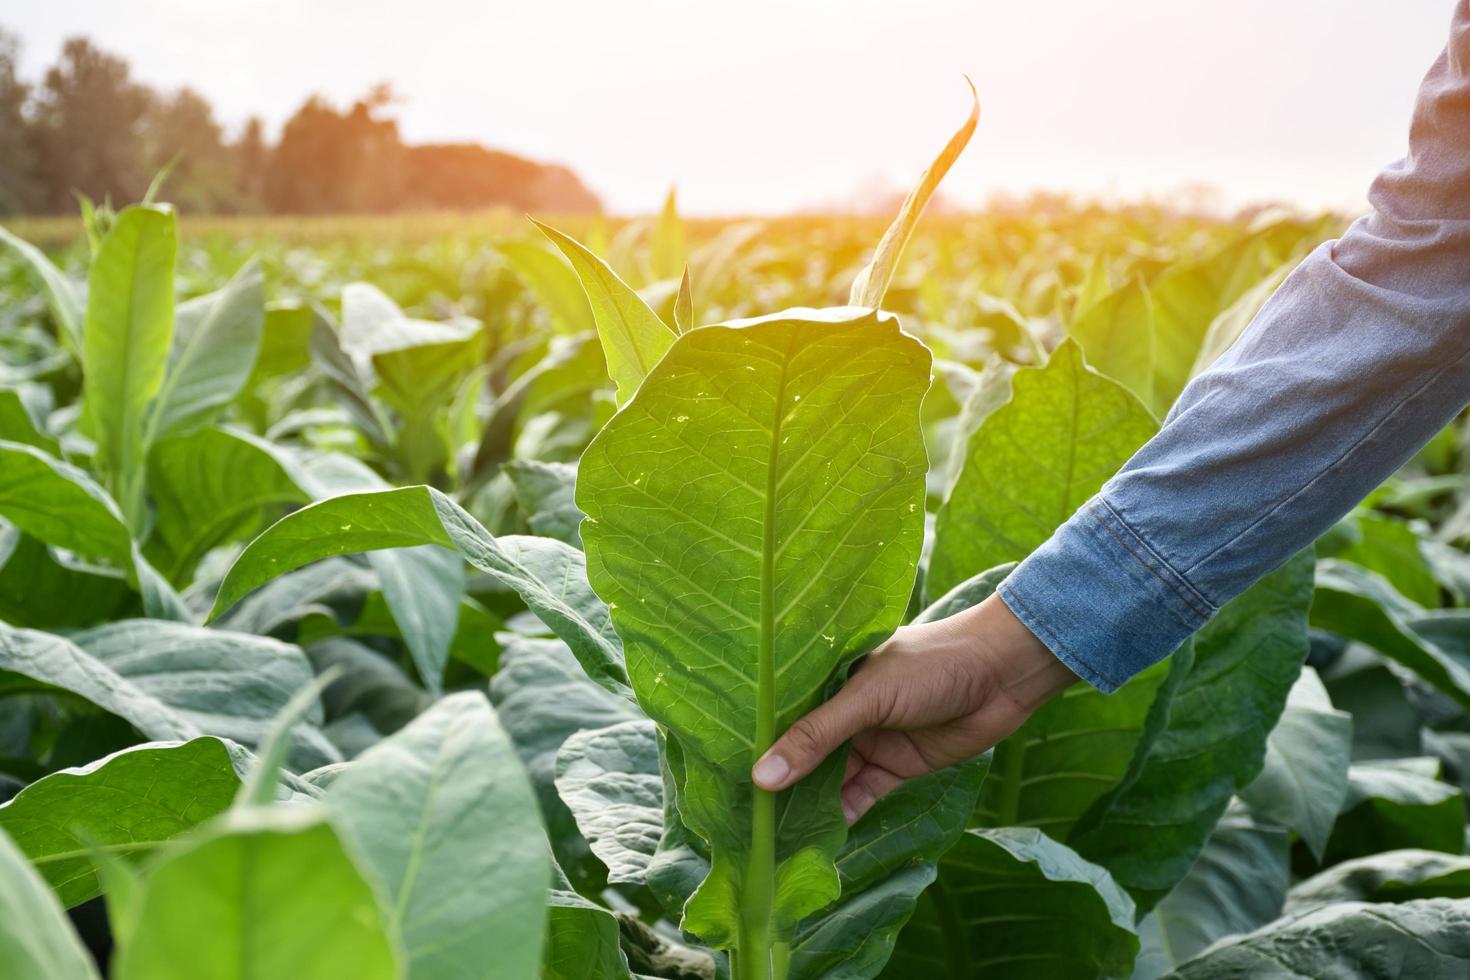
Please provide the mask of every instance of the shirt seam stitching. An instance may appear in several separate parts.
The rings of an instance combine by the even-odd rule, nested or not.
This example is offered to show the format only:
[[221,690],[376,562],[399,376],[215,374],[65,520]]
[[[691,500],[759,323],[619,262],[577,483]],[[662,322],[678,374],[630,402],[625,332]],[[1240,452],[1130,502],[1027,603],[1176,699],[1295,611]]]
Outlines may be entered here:
[[1037,615],[1014,588],[1004,581],[999,588],[1003,599],[1009,597],[1019,605],[1027,620],[1057,647],[1059,659],[1063,659],[1069,666],[1074,662],[1101,680],[1106,685],[1115,689],[1121,686],[1120,682],[1114,680],[1111,676],[1080,657],[1054,632]]
[[[1199,622],[1183,624],[1196,630],[1213,616],[1213,606],[1201,597],[1192,597],[1175,581],[1163,574],[1155,564],[1156,560],[1175,579],[1184,580],[1182,576],[1156,555],[1152,562],[1132,546],[1113,528],[1099,509],[1100,506],[1117,519],[1120,525],[1143,544],[1143,539],[1104,501],[1097,499],[1088,507],[1094,519],[1123,549],[1180,599],[1188,610],[1199,618]],[[1144,545],[1141,550],[1146,554],[1151,554],[1151,549]],[[1204,610],[1200,608],[1199,602],[1205,602]]]

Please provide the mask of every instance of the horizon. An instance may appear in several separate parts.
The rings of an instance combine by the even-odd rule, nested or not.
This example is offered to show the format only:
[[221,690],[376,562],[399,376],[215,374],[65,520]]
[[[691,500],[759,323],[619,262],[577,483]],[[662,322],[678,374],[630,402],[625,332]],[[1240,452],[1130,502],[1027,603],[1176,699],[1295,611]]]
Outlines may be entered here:
[[[405,141],[473,142],[571,168],[616,215],[655,212],[671,186],[689,216],[786,214],[830,209],[908,187],[962,118],[969,98],[960,75],[970,73],[980,91],[983,116],[973,144],[946,181],[946,200],[962,208],[1043,192],[1102,202],[1205,195],[1223,210],[1276,201],[1307,210],[1362,210],[1371,177],[1404,151],[1414,91],[1445,40],[1452,5],[1446,0],[1412,0],[1392,6],[1305,0],[1286,7],[1263,0],[1208,0],[1181,10],[1160,0],[1137,0],[1104,10],[1072,1],[963,7],[955,0],[914,0],[900,17],[885,16],[876,0],[786,8],[764,0],[736,21],[662,0],[645,4],[642,22],[581,2],[510,10],[467,9],[452,0],[425,0],[408,22],[383,3],[320,2],[301,10],[281,0],[223,0],[202,10],[178,0],[141,0],[125,9],[95,0],[64,0],[4,14],[0,25],[20,37],[22,76],[37,82],[67,36],[82,35],[130,61],[136,78],[159,89],[194,88],[209,100],[230,133],[258,114],[271,134],[313,93],[341,106],[386,80],[401,97],[392,108]],[[482,98],[464,84],[465,71],[515,99]],[[476,64],[479,37],[520,38]],[[739,51],[762,50],[756,71],[745,70]],[[546,71],[544,48],[575,70]],[[555,30],[556,18],[584,26],[572,34]],[[341,24],[356,25],[343,45]]]

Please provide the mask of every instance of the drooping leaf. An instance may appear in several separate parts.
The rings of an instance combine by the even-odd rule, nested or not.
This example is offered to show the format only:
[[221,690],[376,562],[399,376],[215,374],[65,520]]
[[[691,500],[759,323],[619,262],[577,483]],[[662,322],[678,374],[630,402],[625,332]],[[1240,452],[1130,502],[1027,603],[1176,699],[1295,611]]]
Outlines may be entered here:
[[1383,576],[1403,596],[1416,604],[1432,608],[1439,604],[1440,586],[1420,549],[1419,536],[1406,524],[1373,514],[1359,514],[1354,521],[1358,535],[1355,541],[1333,557],[1359,565]]
[[869,264],[859,271],[850,290],[849,302],[852,306],[873,309],[881,307],[902,254],[926,206],[944,177],[966,147],[979,121],[980,105],[973,83],[966,77],[972,98],[971,110],[964,123],[948,142],[921,176],[918,183],[906,198],[898,214],[881,239]]
[[472,516],[439,491],[424,486],[345,494],[307,506],[281,519],[252,542],[232,566],[220,588],[211,616],[217,616],[251,591],[282,574],[322,558],[357,552],[431,544],[458,550],[471,565],[516,591],[533,611],[570,645],[591,677],[618,694],[629,691],[621,653],[605,607],[585,584],[583,555],[574,548],[552,539],[514,536],[493,538]]
[[1224,607],[1194,639],[1192,663],[1175,664],[1188,668],[1174,693],[1166,727],[1141,758],[1136,757],[1129,775],[1085,815],[1068,841],[1081,855],[1108,868],[1145,912],[1186,874],[1233,794],[1256,778],[1264,763],[1267,737],[1279,718],[1308,649],[1306,613],[1311,594],[1312,557],[1304,551]]
[[1284,917],[1252,933],[1220,943],[1168,975],[1171,980],[1295,980],[1305,977],[1431,977],[1456,975],[1470,958],[1470,911],[1464,903],[1445,899],[1430,899],[1394,905],[1370,905],[1353,902],[1335,904],[1298,915]]
[[75,931],[50,889],[4,832],[0,829],[0,975],[19,980],[96,980],[98,973]]
[[1385,656],[1403,665],[1465,709],[1470,711],[1470,669],[1413,629],[1412,619],[1423,611],[1397,592],[1380,575],[1360,567],[1330,558],[1320,564],[1311,613],[1312,625],[1367,644]]
[[1034,828],[968,830],[942,860],[938,880],[923,895],[913,919],[903,930],[884,976],[893,978],[928,977],[955,980],[972,977],[1043,978],[1047,980],[1084,980],[1127,973],[1140,946],[1133,926],[1134,904],[1105,871]]
[[1416,848],[1462,854],[1465,842],[1465,801],[1458,788],[1438,780],[1439,761],[1428,757],[1355,763],[1349,770],[1347,793],[1323,859],[1328,864],[1393,849]]
[[59,442],[43,430],[41,419],[34,415],[32,406],[23,393],[24,389],[0,388],[0,440],[32,446],[51,456],[61,458]]
[[1320,860],[1347,791],[1354,717],[1335,708],[1315,671],[1306,667],[1288,695],[1285,709],[1268,739],[1262,773],[1240,791],[1240,796],[1259,817],[1296,831]]
[[79,768],[60,770],[32,783],[0,808],[0,830],[4,831],[51,886],[66,908],[77,905],[101,893],[94,857],[99,848],[117,857],[144,858],[154,849],[227,809],[241,783],[226,745],[214,737],[203,737],[184,743],[150,743],[121,751]]
[[175,313],[172,345],[162,383],[148,410],[144,440],[145,448],[166,437],[190,431],[208,423],[240,393],[251,374],[260,345],[264,313],[263,279],[257,264],[252,259],[221,290],[181,304]]
[[383,890],[390,918],[402,939],[410,979],[441,980],[483,977],[493,962],[493,975],[511,980],[533,980],[541,957],[543,910],[552,872],[531,784],[483,693],[463,692],[445,697],[401,731],[365,753],[337,777],[328,788],[327,805]]
[[[837,897],[834,857],[844,834],[835,788],[843,760],[836,756],[816,775],[776,798],[753,789],[748,769],[781,730],[817,703],[845,667],[899,624],[911,585],[922,534],[925,461],[918,407],[928,380],[928,351],[900,333],[895,319],[867,311],[798,311],[694,331],[679,338],[633,399],[595,438],[580,463],[577,502],[588,516],[582,527],[591,581],[612,610],[641,706],[682,745],[687,783],[680,803],[690,827],[711,843],[715,867],[684,911],[684,928],[716,946],[733,945],[748,888],[769,894],[768,942],[789,939],[799,919]],[[746,873],[752,843],[770,850],[753,878]]]
[[925,591],[935,597],[971,576],[1006,562],[1021,560],[1044,541],[1103,485],[1158,428],[1144,404],[1119,384],[1087,368],[1077,344],[1064,341],[1044,367],[1023,369],[1013,375],[1011,399],[988,415],[967,441],[963,465],[937,516],[935,545],[926,574]]
[[236,809],[201,835],[166,851],[148,873],[137,906],[134,930],[115,958],[113,974],[121,980],[189,980],[207,977],[223,980],[335,980],[348,976],[362,980],[396,980],[401,976],[396,945],[374,892],[316,806]]
[[163,382],[174,325],[174,269],[177,239],[175,214],[167,208],[136,206],[121,211],[92,263],[89,279],[84,346],[84,403],[96,443],[96,465],[134,531],[141,529],[143,520],[144,413]]
[[340,340],[343,351],[352,357],[365,358],[419,347],[464,341],[479,331],[479,323],[468,318],[459,318],[441,323],[410,318],[387,296],[375,286],[359,282],[346,285],[342,292],[342,320]]

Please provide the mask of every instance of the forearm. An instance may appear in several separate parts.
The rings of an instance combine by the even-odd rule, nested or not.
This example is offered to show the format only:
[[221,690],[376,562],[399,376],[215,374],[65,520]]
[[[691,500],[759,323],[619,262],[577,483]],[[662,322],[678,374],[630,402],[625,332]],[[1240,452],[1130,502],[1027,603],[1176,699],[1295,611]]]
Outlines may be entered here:
[[1470,401],[1470,4],[1462,0],[1455,16],[1450,46],[1426,79],[1414,114],[1410,157],[1382,173],[1369,196],[1375,209],[1336,242],[1321,246],[1291,275],[1237,344],[1187,387],[1162,429],[1110,482],[1002,585],[1000,595],[1015,614],[1065,663],[1090,683],[1108,691],[1173,650],[1225,603],[1311,542],[1402,464]]

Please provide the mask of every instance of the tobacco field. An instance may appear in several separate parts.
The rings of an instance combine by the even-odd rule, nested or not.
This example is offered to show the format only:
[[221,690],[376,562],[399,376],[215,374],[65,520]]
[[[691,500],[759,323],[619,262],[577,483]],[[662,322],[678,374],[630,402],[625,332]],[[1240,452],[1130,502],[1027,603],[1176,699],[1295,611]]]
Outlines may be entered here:
[[853,663],[898,627],[977,604],[1150,437],[1187,381],[1227,348],[1293,266],[1342,222],[1281,213],[1223,222],[1142,207],[964,215],[918,212],[967,136],[960,132],[891,228],[862,219],[682,221],[673,200],[650,220],[532,224],[517,217],[363,237],[328,224],[199,232],[165,203],[86,207],[63,241],[29,243],[23,227],[0,238],[0,978],[550,980],[1399,977],[1470,977],[1470,876],[1464,796],[1470,777],[1470,434],[1459,420],[1318,542],[1230,604],[1186,646],[1109,697],[1075,684],[984,757],[903,785],[848,830],[839,807],[840,756],[780,795],[755,790],[749,766],[787,725],[837,689]]

